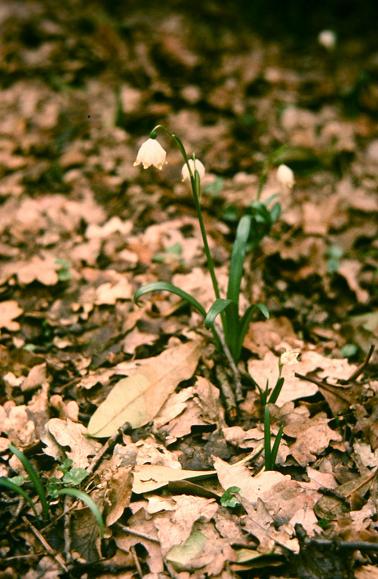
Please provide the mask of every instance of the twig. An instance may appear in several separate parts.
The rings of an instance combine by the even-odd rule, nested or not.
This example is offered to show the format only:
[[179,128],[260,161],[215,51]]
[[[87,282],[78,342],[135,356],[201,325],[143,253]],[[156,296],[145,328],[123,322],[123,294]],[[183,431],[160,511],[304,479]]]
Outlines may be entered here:
[[104,455],[115,443],[121,432],[119,429],[112,437],[110,437],[100,449],[97,453],[89,466],[86,470],[87,470],[88,474],[92,474],[96,469],[101,461]]
[[344,380],[343,379],[339,380],[340,385],[341,384],[347,384],[354,381],[359,377],[361,373],[363,373],[369,362],[373,354],[375,349],[375,345],[371,345],[369,349],[368,353],[364,361],[360,365],[351,375],[348,379]]
[[26,517],[22,517],[22,519],[27,526],[28,526],[50,556],[54,558],[61,568],[66,572],[68,572],[68,569],[64,561],[62,556],[58,553],[56,553],[52,547],[38,530]]
[[64,503],[64,543],[66,556],[68,563],[71,558],[70,550],[71,552],[71,537],[70,530],[71,512],[70,508],[72,505],[72,498],[68,496],[65,496]]
[[216,372],[226,411],[226,413],[231,422],[235,421],[237,417],[237,407],[234,392],[228,380],[228,378],[224,370],[221,365],[215,364],[215,372]]
[[244,397],[243,398],[242,386],[241,382],[240,373],[237,367],[230,351],[226,342],[222,331],[218,327],[214,325],[214,331],[222,346],[224,352],[228,361],[230,368],[234,376],[235,383],[234,388],[236,397],[236,401],[239,402],[243,401]]
[[315,538],[310,538],[301,524],[297,523],[295,526],[295,533],[301,544],[308,546],[330,547],[335,549],[342,550],[378,551],[378,543],[374,543],[366,541],[351,541],[335,540],[313,537]]
[[134,546],[131,546],[130,548],[130,552],[134,561],[135,566],[138,574],[141,579],[143,579],[143,573],[137,554]]
[[329,384],[325,381],[320,380],[313,377],[308,376],[295,372],[294,376],[315,384],[320,388],[323,388],[350,405],[350,401],[349,397],[342,394],[337,387],[337,385],[333,385]]
[[117,523],[117,526],[124,531],[130,534],[146,540],[160,544],[160,540],[147,534],[142,532],[136,531],[131,528],[124,525],[120,523]]

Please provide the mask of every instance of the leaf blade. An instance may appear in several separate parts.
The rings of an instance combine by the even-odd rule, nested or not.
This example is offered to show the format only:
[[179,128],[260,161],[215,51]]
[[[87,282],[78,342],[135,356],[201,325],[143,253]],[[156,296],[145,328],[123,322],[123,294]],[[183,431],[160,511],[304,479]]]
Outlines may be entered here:
[[175,389],[178,383],[191,377],[197,366],[202,347],[202,340],[196,340],[167,349],[161,354],[142,363],[140,368],[133,374],[121,380],[115,385],[106,398],[100,405],[90,419],[88,426],[88,432],[91,436],[99,438],[113,436],[121,426],[127,422],[135,429],[148,423],[154,418],[169,396]]

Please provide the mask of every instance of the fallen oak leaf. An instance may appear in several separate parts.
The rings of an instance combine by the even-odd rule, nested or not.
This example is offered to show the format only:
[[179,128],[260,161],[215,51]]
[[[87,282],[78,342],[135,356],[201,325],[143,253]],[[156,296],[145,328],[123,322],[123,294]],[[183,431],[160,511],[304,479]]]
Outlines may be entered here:
[[23,311],[15,300],[8,300],[0,303],[0,328],[5,328],[11,331],[16,331],[20,329],[20,325],[15,319],[21,315]]
[[175,389],[178,383],[191,377],[197,366],[202,347],[202,340],[196,340],[167,349],[157,356],[142,364],[136,373],[118,382],[110,392],[104,401],[95,412],[88,423],[88,433],[94,437],[108,437],[116,433],[118,429],[127,422],[134,428],[140,427],[151,421],[158,413],[169,396]]
[[167,485],[171,482],[195,478],[206,477],[214,475],[216,471],[206,471],[200,470],[196,471],[192,470],[176,469],[160,465],[149,465],[137,465],[134,470],[133,492],[137,494],[141,494],[153,491]]

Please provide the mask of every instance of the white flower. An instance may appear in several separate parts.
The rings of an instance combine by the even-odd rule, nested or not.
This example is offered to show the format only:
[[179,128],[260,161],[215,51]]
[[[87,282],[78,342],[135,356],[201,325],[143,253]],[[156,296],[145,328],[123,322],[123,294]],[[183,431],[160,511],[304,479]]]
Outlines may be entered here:
[[144,169],[146,169],[151,166],[153,166],[161,170],[166,161],[166,152],[157,140],[158,139],[149,138],[142,144],[138,152],[136,160],[133,165],[136,166],[142,164]]
[[331,30],[324,30],[319,33],[318,37],[318,41],[321,46],[330,51],[331,51],[335,48],[337,41],[337,37],[335,32]]
[[[198,173],[201,181],[204,177],[205,173],[205,168],[201,161],[197,159],[189,159],[189,165],[194,177],[194,175],[196,169]],[[185,163],[182,168],[182,181],[190,180],[190,175],[188,167]]]
[[284,352],[283,352],[280,357],[280,364],[283,365],[290,365],[295,364],[298,360],[300,355],[299,351],[292,350],[288,350]]
[[278,166],[277,173],[276,172],[277,179],[281,186],[285,188],[290,189],[294,186],[295,180],[294,174],[292,170],[286,165],[282,164]]

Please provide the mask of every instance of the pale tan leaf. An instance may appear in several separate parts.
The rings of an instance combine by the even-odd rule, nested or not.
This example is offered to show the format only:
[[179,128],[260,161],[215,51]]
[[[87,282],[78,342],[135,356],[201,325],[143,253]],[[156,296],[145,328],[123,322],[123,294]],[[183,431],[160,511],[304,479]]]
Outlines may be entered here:
[[16,331],[20,328],[20,324],[14,320],[21,315],[23,311],[15,300],[8,300],[0,303],[0,328],[5,328],[11,331]]
[[159,465],[139,465],[135,467],[134,473],[133,492],[140,494],[152,491],[167,485],[169,482],[190,479],[200,477],[206,477],[215,474],[215,471],[198,471],[178,469],[174,469]]
[[[75,423],[68,419],[64,420],[57,418],[51,418],[46,425],[46,435],[41,437],[41,441],[48,445],[44,450],[45,453],[55,457],[54,451],[64,449],[66,454],[73,462],[73,467],[87,468],[89,464],[89,457],[94,456],[101,446],[97,441],[89,440],[86,436],[87,432],[85,427],[79,423]],[[49,434],[52,438],[52,442],[49,438]],[[66,450],[67,446],[71,450]]]
[[88,426],[88,433],[95,437],[105,437],[114,435],[120,427],[127,422],[134,428],[142,427],[155,417],[168,397],[175,389],[178,383],[191,377],[197,365],[201,352],[202,341],[192,341],[167,349],[161,354],[144,363],[137,373],[119,381],[93,415]]

